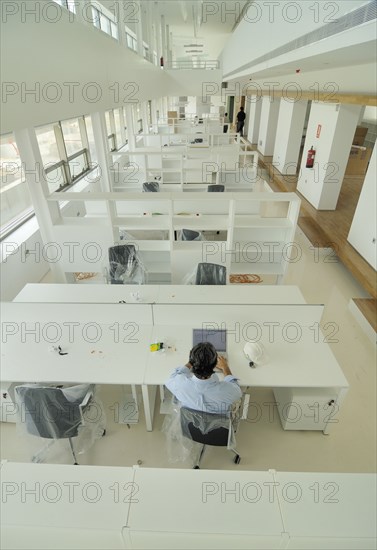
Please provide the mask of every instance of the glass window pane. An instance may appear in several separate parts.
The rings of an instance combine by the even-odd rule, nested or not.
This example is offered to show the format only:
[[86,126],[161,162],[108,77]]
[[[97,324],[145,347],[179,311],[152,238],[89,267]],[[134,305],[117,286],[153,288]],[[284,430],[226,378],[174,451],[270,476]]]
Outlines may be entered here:
[[108,111],[106,111],[105,114],[106,123],[107,135],[110,135],[112,133],[110,119],[110,115]]
[[96,8],[92,7],[92,18],[94,26],[100,29],[100,14],[98,10]]
[[85,155],[83,154],[77,157],[76,157],[70,161],[69,162],[70,171],[72,179],[76,178],[83,173],[86,169],[86,162]]
[[0,142],[0,170],[1,178],[0,195],[1,211],[0,222],[2,227],[25,214],[26,211],[32,209],[32,203],[28,188],[25,179],[17,146],[12,134],[8,135],[2,136]]
[[60,161],[60,159],[54,131],[52,124],[47,126],[40,127],[35,130],[38,143],[42,159],[44,166],[54,164]]
[[73,120],[63,121],[61,123],[66,150],[68,157],[77,152],[83,149],[82,140],[79,125],[78,119],[71,119]]
[[52,193],[56,191],[60,188],[66,185],[66,182],[64,176],[64,171],[62,165],[54,170],[51,171],[46,174],[46,178],[48,186],[50,193]]
[[94,138],[91,116],[85,116],[85,121],[88,139],[90,153],[92,165],[94,163],[98,163],[97,151],[96,150]]
[[101,30],[108,34],[111,34],[110,20],[105,16],[102,13],[100,16],[100,22]]
[[114,116],[116,132],[116,138],[117,148],[119,149],[123,144],[123,142],[121,132],[121,127],[119,109],[114,109]]
[[111,33],[112,37],[118,40],[118,28],[116,24],[112,22],[111,23]]

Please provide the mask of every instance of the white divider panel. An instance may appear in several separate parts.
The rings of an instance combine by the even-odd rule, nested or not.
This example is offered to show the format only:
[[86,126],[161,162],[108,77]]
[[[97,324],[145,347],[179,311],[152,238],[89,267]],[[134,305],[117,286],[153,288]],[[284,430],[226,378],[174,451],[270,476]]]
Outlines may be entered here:
[[[88,303],[77,306],[77,304],[39,303],[1,302],[1,318],[2,324],[13,322],[18,323],[22,322],[29,323],[74,322],[87,323],[94,322],[102,324],[124,323],[131,322],[143,325],[152,325],[153,321],[151,304],[116,304],[104,303],[100,305],[93,303]],[[137,285],[136,290],[140,289]]]
[[156,303],[160,287],[157,285],[141,285],[143,286],[129,285],[93,284],[58,284],[28,283],[23,289],[15,298],[13,302],[68,303],[109,303],[118,304],[121,300],[133,305],[138,298],[138,304],[142,303],[147,304]]
[[[33,464],[4,462],[1,468],[1,479],[3,486],[3,492],[1,521],[3,525],[43,527],[63,527],[67,528],[115,530],[120,532],[126,522],[131,499],[116,499],[116,484],[122,491],[127,484],[133,484],[134,471],[132,467],[89,466],[81,465],[77,468],[71,465],[55,464]],[[27,494],[28,489],[36,492]],[[95,500],[97,494],[99,498]]]
[[81,271],[90,272],[102,272],[103,268],[108,265],[108,248],[114,244],[113,230],[111,225],[105,219],[97,218],[68,218],[65,225],[57,225],[53,226],[53,238],[55,242],[51,244],[51,251],[48,250],[49,246],[44,246],[45,256],[54,258],[54,254],[57,254],[56,259],[51,261],[58,261],[64,272],[77,272]]
[[[274,477],[285,529],[294,540],[290,542],[288,548],[298,548],[297,544],[301,537],[323,538],[326,542],[322,545],[305,545],[305,538],[301,539],[304,545],[299,548],[340,548],[331,544],[327,547],[325,543],[337,539],[373,539],[376,543],[377,491],[375,474],[280,472],[275,472]],[[368,545],[355,546],[350,545],[343,548],[370,548]]]
[[[279,323],[281,324],[294,323],[302,327],[309,327],[316,323],[320,322],[324,309],[324,305],[295,305],[269,304],[263,305],[259,304],[255,305],[221,305],[217,304],[207,305],[197,305],[193,306],[182,304],[179,308],[179,316],[174,305],[167,305],[153,304],[154,325],[167,325],[171,324],[172,320],[178,325],[200,327],[206,323],[212,323],[220,326],[222,322],[226,327],[228,324],[233,325],[237,322],[247,323],[245,322],[266,323]],[[221,286],[218,291],[221,293]]]
[[[137,497],[140,502],[131,505],[128,523],[130,531],[157,531],[171,533],[223,534],[256,535],[267,535],[271,537],[280,537],[283,529],[277,498],[269,498],[269,490],[265,484],[274,481],[270,472],[246,472],[202,470],[195,471],[179,469],[136,469],[134,481],[139,489]],[[185,514],[181,510],[189,510],[189,517]],[[240,498],[235,498],[238,490]],[[163,494],[163,505],[160,504]]]

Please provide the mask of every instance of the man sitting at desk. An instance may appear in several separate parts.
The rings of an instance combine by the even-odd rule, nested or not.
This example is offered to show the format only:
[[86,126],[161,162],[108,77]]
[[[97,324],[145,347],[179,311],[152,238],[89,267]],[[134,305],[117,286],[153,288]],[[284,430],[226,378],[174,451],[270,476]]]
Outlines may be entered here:
[[[182,406],[195,410],[217,414],[225,414],[230,415],[232,404],[241,398],[242,393],[237,380],[232,374],[227,362],[225,358],[217,355],[215,347],[210,342],[202,342],[193,347],[190,352],[189,361],[185,366],[176,368],[165,384],[178,400]],[[215,367],[222,371],[224,378],[221,382],[218,377],[214,372]]]

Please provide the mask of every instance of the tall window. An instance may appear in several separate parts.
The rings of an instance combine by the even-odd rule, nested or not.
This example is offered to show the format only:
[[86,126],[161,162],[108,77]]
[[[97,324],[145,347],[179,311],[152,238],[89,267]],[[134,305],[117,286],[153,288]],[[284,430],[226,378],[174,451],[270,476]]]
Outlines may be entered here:
[[130,28],[126,26],[125,28],[126,30],[126,36],[127,44],[128,48],[134,50],[132,51],[137,51],[137,39],[136,35]]
[[86,126],[84,117],[81,117],[36,128],[36,135],[43,163],[49,190],[51,192],[59,191],[71,185],[95,167],[91,162],[91,156]]
[[118,150],[124,146],[128,142],[127,135],[127,130],[124,124],[124,110],[122,111],[119,109],[113,109],[105,113],[107,133],[108,144],[108,148],[110,152]]
[[56,3],[67,9],[69,9],[71,12],[76,13],[76,9],[74,0],[52,0]]
[[94,26],[101,30],[107,34],[118,40],[118,28],[113,14],[103,6],[98,4],[92,6],[92,14],[93,22]]
[[0,217],[1,229],[1,236],[3,237],[14,229],[34,213],[31,199],[26,182],[21,160],[13,134],[1,136],[0,145],[0,172],[1,176],[0,189],[1,219]]

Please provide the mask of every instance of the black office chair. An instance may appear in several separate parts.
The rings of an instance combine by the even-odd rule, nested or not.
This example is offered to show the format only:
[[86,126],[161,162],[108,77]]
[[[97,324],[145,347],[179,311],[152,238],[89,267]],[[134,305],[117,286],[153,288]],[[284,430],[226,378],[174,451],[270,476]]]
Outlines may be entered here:
[[224,192],[225,190],[225,186],[220,184],[210,184],[212,185],[208,185],[207,193],[208,192]]
[[[89,384],[73,386],[68,388],[61,388],[28,384],[15,387],[15,395],[20,414],[20,420],[27,432],[32,435],[51,440],[68,439],[75,465],[78,464],[72,441],[72,438],[77,437],[85,423],[84,414],[93,401],[95,386]],[[106,433],[103,428],[101,436]],[[33,457],[34,462],[38,454]]]
[[110,265],[109,276],[111,284],[145,284],[146,273],[143,265],[134,245],[117,245],[109,248],[109,263]]
[[234,431],[233,422],[231,418],[225,415],[198,411],[185,407],[181,407],[180,412],[180,418],[182,434],[185,437],[201,444],[199,455],[193,467],[195,469],[200,469],[200,463],[207,445],[214,446],[219,446],[226,447],[235,454],[234,461],[236,464],[240,464],[241,458],[235,447]]
[[144,182],[143,185],[143,192],[158,192],[160,191],[160,187],[158,182],[156,181],[152,181],[154,182]]
[[209,263],[199,263],[197,269],[195,283],[195,285],[226,285],[226,267],[220,265]]
[[202,240],[202,234],[199,232],[187,229],[182,229],[181,232],[180,236],[182,241],[197,241]]

